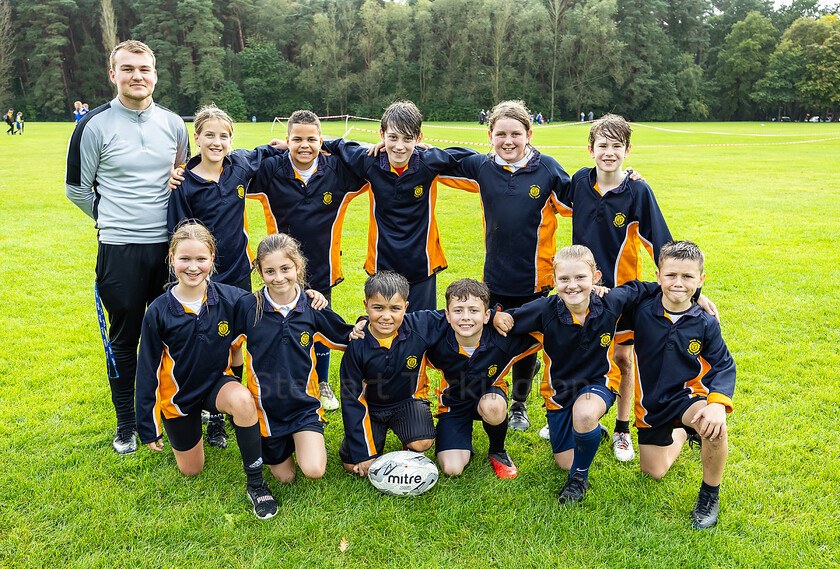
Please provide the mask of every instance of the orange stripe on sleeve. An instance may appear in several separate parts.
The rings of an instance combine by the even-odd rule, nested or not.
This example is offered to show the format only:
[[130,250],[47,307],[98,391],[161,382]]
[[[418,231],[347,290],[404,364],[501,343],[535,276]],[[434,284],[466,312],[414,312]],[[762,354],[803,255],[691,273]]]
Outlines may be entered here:
[[358,399],[365,409],[365,415],[363,421],[363,428],[367,444],[369,457],[378,454],[373,435],[370,416],[370,411],[365,396],[367,385],[363,380],[361,393]]
[[246,384],[253,397],[257,412],[260,426],[261,436],[266,437],[271,435],[266,416],[261,399],[261,388],[259,380],[254,371],[252,366],[253,356],[248,352],[248,357],[246,363]]
[[340,207],[331,229],[330,257],[331,277],[331,284],[336,285],[344,279],[341,264],[341,241],[343,225],[347,209],[351,200],[370,190],[370,184],[366,184],[358,191],[346,194]]
[[276,221],[272,213],[268,200],[267,195],[263,193],[256,193],[254,194],[246,194],[246,197],[260,201],[262,205],[266,221],[267,231],[268,234],[274,234],[278,233]]
[[168,347],[164,345],[160,364],[157,371],[158,387],[159,394],[158,398],[160,410],[167,419],[171,419],[184,416],[177,407],[172,403],[172,399],[178,392],[179,388],[173,375],[174,361],[171,356]]
[[724,405],[727,413],[731,413],[734,409],[733,403],[731,399],[727,396],[723,394],[717,393],[709,393],[707,400],[708,403],[718,403]]
[[338,350],[343,351],[347,348],[347,344],[338,344],[329,340],[329,339],[320,332],[315,332],[312,342],[319,342],[323,344],[329,348],[333,350]]
[[477,181],[467,178],[462,178],[446,176],[439,176],[438,179],[442,184],[450,188],[463,190],[475,193],[480,193],[480,187]]
[[426,372],[427,362],[426,356],[424,354],[418,374],[417,382],[413,397],[416,399],[428,399],[429,391],[429,384],[430,384],[428,376]]
[[431,182],[428,199],[430,211],[429,225],[427,232],[427,241],[426,246],[428,262],[429,262],[428,273],[430,275],[447,267],[447,263],[441,243],[436,218],[437,178]]
[[557,224],[554,206],[548,201],[541,211],[541,220],[538,232],[538,242],[535,263],[535,268],[537,275],[535,285],[535,292],[539,292],[545,288],[553,286],[553,265],[552,261],[556,246],[555,239],[555,235]]
[[371,190],[369,204],[369,217],[368,238],[367,255],[364,266],[365,271],[372,276],[376,271],[378,255],[378,227],[376,219],[376,204],[375,195]]
[[684,386],[691,391],[691,396],[708,396],[708,391],[702,383],[702,380],[711,368],[710,364],[702,357],[698,356],[698,361],[701,365],[701,371],[697,376],[685,382]]
[[639,252],[640,241],[638,233],[639,222],[635,221],[628,225],[625,240],[622,245],[616,265],[615,282],[616,286],[623,284],[631,280],[638,279],[642,271],[641,259]]
[[312,341],[309,354],[311,365],[308,376],[306,390],[308,395],[318,401],[319,405],[317,411],[321,422],[326,422],[324,418],[324,411],[323,406],[320,401],[320,390],[318,377],[316,371],[316,367],[317,357],[315,351],[315,341]]
[[638,359],[634,351],[634,380],[635,390],[634,394],[635,398],[634,410],[635,420],[635,426],[638,428],[646,428],[651,426],[646,422],[645,418],[647,414],[647,411],[643,404],[644,394],[641,384],[638,363]]

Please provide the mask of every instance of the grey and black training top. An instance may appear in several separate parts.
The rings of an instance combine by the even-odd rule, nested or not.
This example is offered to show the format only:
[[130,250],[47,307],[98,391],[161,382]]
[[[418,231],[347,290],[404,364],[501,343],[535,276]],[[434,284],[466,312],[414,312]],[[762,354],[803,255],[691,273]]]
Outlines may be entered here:
[[167,208],[169,196],[168,181],[173,166],[186,163],[190,153],[188,133],[185,125],[178,115],[154,103],[142,111],[128,109],[116,98],[84,116],[75,128],[68,145],[66,175],[66,196],[95,221],[100,242],[113,245],[167,242]]

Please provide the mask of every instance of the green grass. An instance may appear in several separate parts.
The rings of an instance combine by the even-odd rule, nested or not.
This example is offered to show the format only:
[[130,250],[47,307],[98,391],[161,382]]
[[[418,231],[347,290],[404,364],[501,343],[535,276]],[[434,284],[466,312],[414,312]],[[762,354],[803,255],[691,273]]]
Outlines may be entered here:
[[[708,532],[692,531],[687,521],[702,476],[698,451],[686,449],[664,481],[654,481],[640,474],[637,461],[619,465],[605,446],[598,452],[592,474],[593,487],[581,507],[561,509],[554,498],[564,477],[537,432],[545,421],[536,389],[528,405],[535,426],[526,433],[511,433],[508,447],[522,474],[514,481],[496,480],[486,459],[486,436],[476,428],[476,457],[459,479],[442,479],[430,493],[414,499],[391,499],[343,471],[336,453],[342,434],[340,414],[328,414],[328,470],[322,481],[297,480],[286,487],[270,482],[282,506],[278,517],[264,522],[253,517],[244,494],[241,466],[234,444],[222,451],[208,447],[205,472],[189,480],[178,474],[171,452],[116,456],[109,447],[114,424],[92,296],[96,239],[91,221],[63,197],[64,153],[72,124],[27,123],[24,137],[0,137],[0,325],[3,347],[0,365],[0,567],[264,567],[373,567],[826,567],[840,564],[836,546],[840,524],[840,445],[836,424],[840,409],[838,292],[840,288],[837,159],[838,141],[777,144],[840,136],[838,124],[710,123],[652,125],[692,134],[636,127],[627,164],[642,172],[654,190],[674,236],[696,240],[707,253],[706,291],[723,313],[723,334],[739,367],[734,412],[729,418],[730,455],[722,490],[720,525]],[[456,278],[481,276],[482,254],[480,206],[475,195],[441,188],[437,213],[450,268],[439,277],[439,291]],[[334,292],[334,307],[348,319],[360,313],[368,202],[363,198],[351,204],[345,225],[343,248],[346,280]],[[585,148],[588,127],[575,125],[537,130],[533,142],[558,159],[570,173],[591,163]],[[247,149],[270,139],[269,124],[237,124],[235,143]],[[426,137],[484,143],[486,132],[425,127]],[[254,239],[264,236],[260,207],[248,201]],[[570,222],[559,220],[558,245],[569,243]],[[325,134],[342,135],[344,122],[324,124]],[[351,136],[373,142],[377,136],[356,130]],[[332,360],[332,383],[337,388],[337,354]],[[356,126],[376,130],[376,123],[358,122]],[[687,146],[726,143],[746,146]],[[748,133],[786,135],[756,138]]]

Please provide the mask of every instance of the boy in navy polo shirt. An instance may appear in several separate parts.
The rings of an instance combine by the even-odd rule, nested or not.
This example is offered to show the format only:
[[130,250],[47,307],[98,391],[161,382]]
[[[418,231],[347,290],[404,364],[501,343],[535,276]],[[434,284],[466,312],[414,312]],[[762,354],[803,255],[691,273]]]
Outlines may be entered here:
[[732,411],[736,374],[735,364],[721,336],[720,326],[714,317],[701,310],[691,299],[705,278],[703,253],[693,242],[678,241],[666,244],[660,251],[657,278],[662,292],[645,300],[625,315],[633,325],[638,366],[636,421],[638,431],[641,470],[656,479],[662,479],[676,459],[687,439],[700,437],[703,479],[695,508],[691,516],[693,527],[700,529],[709,528],[716,523],[719,510],[719,491],[728,452],[726,414]]
[[504,337],[495,331],[492,326],[485,326],[491,317],[489,306],[491,294],[487,286],[472,279],[462,279],[451,284],[446,289],[446,317],[450,325],[444,338],[429,349],[426,355],[428,362],[444,374],[437,394],[439,404],[436,446],[437,459],[444,473],[451,476],[459,476],[473,454],[472,437],[473,421],[481,421],[489,440],[488,456],[498,478],[513,479],[519,472],[504,447],[508,424],[507,411],[508,384],[504,379],[513,364],[522,358],[538,351],[541,343],[531,335],[511,335]]
[[448,267],[440,242],[435,213],[435,206],[437,195],[437,175],[455,170],[458,158],[475,153],[469,149],[452,148],[445,150],[430,148],[421,153],[415,149],[422,136],[422,116],[414,104],[407,101],[398,101],[389,106],[381,118],[381,134],[386,154],[368,156],[368,149],[354,142],[340,140],[324,142],[323,147],[329,152],[338,154],[350,170],[370,183],[371,197],[367,257],[364,270],[370,275],[381,270],[390,270],[405,276],[411,286],[410,311],[436,309],[436,275]]
[[345,433],[339,455],[347,471],[366,477],[371,462],[382,453],[388,428],[392,430],[407,449],[422,453],[434,443],[435,431],[428,398],[429,383],[424,368],[424,358],[429,347],[444,338],[449,325],[442,311],[428,311],[406,314],[409,284],[405,276],[389,271],[380,271],[369,277],[365,284],[365,308],[369,321],[364,327],[364,337],[351,340],[345,351],[340,370],[341,388],[341,407]]

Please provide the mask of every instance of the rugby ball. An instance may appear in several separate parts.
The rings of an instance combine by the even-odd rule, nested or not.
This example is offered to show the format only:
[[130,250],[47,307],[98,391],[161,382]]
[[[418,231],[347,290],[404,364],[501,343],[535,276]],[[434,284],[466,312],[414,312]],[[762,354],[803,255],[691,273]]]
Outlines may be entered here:
[[439,475],[438,470],[433,461],[421,453],[410,451],[395,451],[378,457],[371,465],[368,471],[368,478],[374,487],[385,494],[396,496],[420,495],[432,488],[437,482]]

